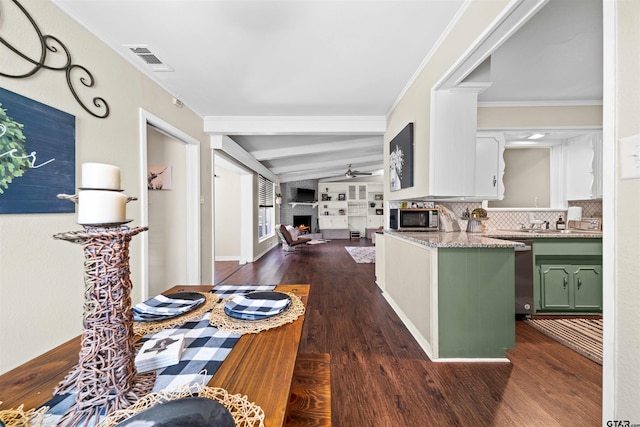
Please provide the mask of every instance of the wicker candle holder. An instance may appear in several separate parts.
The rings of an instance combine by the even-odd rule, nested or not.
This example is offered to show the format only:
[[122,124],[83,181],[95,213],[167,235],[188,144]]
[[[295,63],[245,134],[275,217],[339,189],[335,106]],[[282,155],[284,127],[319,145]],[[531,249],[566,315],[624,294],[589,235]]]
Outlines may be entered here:
[[84,245],[84,268],[85,296],[79,364],[65,377],[55,390],[54,394],[76,392],[75,402],[60,419],[59,426],[93,425],[99,423],[99,417],[127,407],[152,390],[156,373],[138,375],[135,366],[135,354],[133,324],[133,316],[131,310],[131,291],[130,270],[128,246],[132,236],[149,229],[147,227],[133,228],[120,225],[112,227],[85,227],[84,232],[70,232],[55,234],[54,238]]

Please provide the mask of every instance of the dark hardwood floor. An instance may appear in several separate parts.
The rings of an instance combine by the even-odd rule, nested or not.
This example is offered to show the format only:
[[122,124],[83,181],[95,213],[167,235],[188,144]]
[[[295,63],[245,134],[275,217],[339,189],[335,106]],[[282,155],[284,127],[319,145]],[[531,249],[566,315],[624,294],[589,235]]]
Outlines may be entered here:
[[366,426],[577,426],[601,426],[602,371],[600,366],[545,336],[521,322],[517,322],[516,348],[507,352],[511,363],[435,363],[430,361],[384,298],[374,281],[374,264],[356,264],[344,248],[348,246],[370,245],[370,239],[336,240],[287,255],[275,248],[257,262],[240,266],[224,275],[226,284],[286,284],[309,283],[311,288],[300,352],[318,352],[331,354],[331,384],[333,425],[339,427]]

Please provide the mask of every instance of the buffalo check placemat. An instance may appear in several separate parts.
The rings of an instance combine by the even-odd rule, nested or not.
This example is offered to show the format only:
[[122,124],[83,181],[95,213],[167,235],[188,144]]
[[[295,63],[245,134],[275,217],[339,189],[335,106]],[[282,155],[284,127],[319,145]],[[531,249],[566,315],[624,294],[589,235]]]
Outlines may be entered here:
[[276,285],[217,285],[210,291],[222,298],[226,298],[231,296],[243,294],[256,291],[269,291],[274,289]]
[[[138,304],[132,307],[134,321],[143,321],[146,319],[156,320],[168,317],[172,317],[189,312],[200,305],[205,302],[205,297],[199,293],[183,293],[170,294],[170,296],[158,295],[148,300]],[[188,296],[190,299],[183,299]]]
[[253,292],[249,294],[236,296],[226,302],[225,309],[225,313],[233,317],[236,316],[249,315],[248,319],[257,318],[269,317],[278,314],[287,308],[291,303],[291,299],[289,295],[282,293],[270,291],[263,291],[261,292]]
[[[153,391],[158,391],[164,389],[172,390],[185,384],[196,383],[206,383],[210,380],[226,358],[241,335],[227,332],[222,332],[209,324],[209,313],[205,313],[201,319],[188,322],[177,328],[169,328],[162,331],[144,336],[141,340],[160,338],[181,334],[185,334],[185,346],[180,363],[168,367],[159,369]],[[43,405],[50,407],[44,426],[55,426],[60,418],[74,402],[75,398],[74,392],[63,395],[57,395]],[[255,291],[265,291],[274,289],[276,285],[218,285],[213,288],[212,292],[223,298]]]

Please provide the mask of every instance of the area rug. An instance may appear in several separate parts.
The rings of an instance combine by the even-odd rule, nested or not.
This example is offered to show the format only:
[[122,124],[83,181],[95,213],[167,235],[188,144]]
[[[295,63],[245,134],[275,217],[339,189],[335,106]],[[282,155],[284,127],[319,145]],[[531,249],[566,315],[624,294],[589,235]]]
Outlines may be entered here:
[[375,263],[375,246],[361,247],[357,247],[345,246],[345,248],[349,253],[356,263]]
[[601,318],[560,318],[556,319],[548,318],[525,319],[526,323],[544,334],[557,341],[597,363],[602,365],[602,333],[603,323]]

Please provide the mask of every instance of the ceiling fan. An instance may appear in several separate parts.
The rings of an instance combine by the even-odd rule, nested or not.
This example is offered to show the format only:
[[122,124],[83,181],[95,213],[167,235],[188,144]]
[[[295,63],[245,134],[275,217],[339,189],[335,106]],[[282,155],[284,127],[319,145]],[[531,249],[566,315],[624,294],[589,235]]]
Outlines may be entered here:
[[348,166],[348,170],[346,171],[345,176],[349,178],[354,178],[358,176],[369,176],[373,174],[370,172],[360,172],[356,170],[352,171],[351,168],[352,165],[350,163]]

